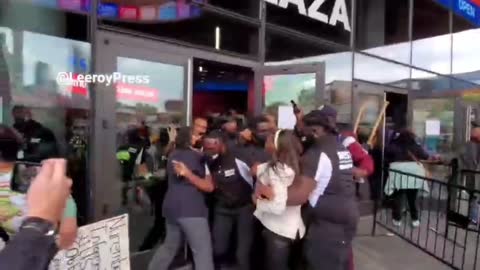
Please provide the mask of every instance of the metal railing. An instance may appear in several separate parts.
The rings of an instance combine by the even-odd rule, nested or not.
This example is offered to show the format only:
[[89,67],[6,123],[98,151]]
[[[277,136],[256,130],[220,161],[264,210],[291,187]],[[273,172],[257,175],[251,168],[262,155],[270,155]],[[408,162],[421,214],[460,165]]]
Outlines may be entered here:
[[[450,176],[445,179],[437,179],[391,169],[386,172],[382,193],[379,200],[375,202],[374,220],[372,232],[375,235],[379,229],[383,229],[403,239],[409,243],[454,269],[463,270],[477,270],[480,266],[480,256],[479,252],[480,238],[480,190],[475,188],[480,184],[480,172],[467,170],[458,171],[455,162],[450,167]],[[417,216],[415,209],[411,209],[411,198],[416,198],[415,204],[417,211]],[[401,224],[393,220],[393,214],[396,218],[401,217]],[[407,190],[418,190],[418,195]],[[419,220],[419,224],[414,224],[415,217]]]

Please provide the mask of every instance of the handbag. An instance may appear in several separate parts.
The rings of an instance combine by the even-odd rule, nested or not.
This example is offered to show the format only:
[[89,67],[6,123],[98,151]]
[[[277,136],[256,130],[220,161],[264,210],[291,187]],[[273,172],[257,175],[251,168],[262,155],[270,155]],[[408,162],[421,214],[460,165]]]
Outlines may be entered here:
[[424,168],[425,174],[425,178],[432,178],[432,174],[430,170],[426,168],[425,164],[424,164],[414,155],[409,151],[408,152],[409,156],[419,165]]

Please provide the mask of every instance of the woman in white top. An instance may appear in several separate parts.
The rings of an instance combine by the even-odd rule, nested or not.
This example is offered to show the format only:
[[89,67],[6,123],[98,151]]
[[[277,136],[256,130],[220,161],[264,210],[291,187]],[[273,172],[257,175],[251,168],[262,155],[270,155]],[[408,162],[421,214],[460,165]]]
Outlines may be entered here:
[[291,130],[278,130],[274,135],[267,139],[266,146],[267,151],[272,153],[272,161],[258,165],[257,170],[257,180],[265,185],[269,185],[273,188],[275,196],[272,200],[260,199],[254,201],[256,204],[256,210],[254,214],[264,226],[263,236],[265,241],[266,253],[266,270],[289,270],[288,264],[294,242],[296,240],[303,237],[305,233],[305,227],[301,215],[301,206],[287,206],[287,189],[293,182],[296,174],[299,170],[299,160],[302,147],[298,139]]

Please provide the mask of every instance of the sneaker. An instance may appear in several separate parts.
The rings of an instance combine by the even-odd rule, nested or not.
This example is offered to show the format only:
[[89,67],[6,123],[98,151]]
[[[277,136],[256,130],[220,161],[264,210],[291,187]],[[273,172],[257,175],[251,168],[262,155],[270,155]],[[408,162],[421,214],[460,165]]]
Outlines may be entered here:
[[413,220],[412,223],[412,227],[416,228],[420,226],[420,221],[418,220]]
[[402,224],[401,220],[398,220],[392,219],[392,222],[395,227],[400,227]]

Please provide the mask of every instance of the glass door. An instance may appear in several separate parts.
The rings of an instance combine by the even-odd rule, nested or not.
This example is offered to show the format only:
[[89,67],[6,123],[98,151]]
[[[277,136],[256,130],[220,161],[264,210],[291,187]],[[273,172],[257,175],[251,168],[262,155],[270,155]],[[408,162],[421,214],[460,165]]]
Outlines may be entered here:
[[[167,129],[170,125],[176,126],[187,123],[191,92],[188,88],[191,60],[185,57],[162,53],[162,47],[156,42],[112,34],[100,35],[97,53],[96,76],[104,75],[107,79],[96,83],[95,111],[96,115],[95,133],[96,147],[93,151],[96,161],[93,165],[95,184],[94,194],[95,215],[97,219],[128,213],[130,222],[130,245],[132,253],[153,248],[163,233],[163,222],[161,212],[161,204],[166,188],[165,170],[166,158],[162,153],[169,141]],[[107,81],[111,74],[113,81]]]
[[264,66],[256,71],[255,75],[256,91],[257,94],[255,98],[256,112],[265,112],[276,116],[280,127],[285,128],[289,128],[294,120],[291,101],[293,100],[296,104],[306,112],[316,108],[323,103],[323,100],[325,68],[324,63],[315,63],[313,64],[287,65],[271,66]]

